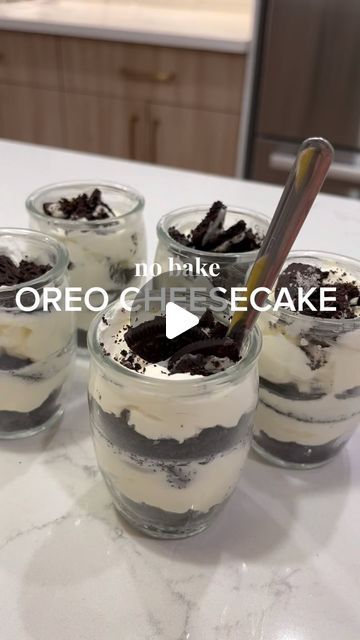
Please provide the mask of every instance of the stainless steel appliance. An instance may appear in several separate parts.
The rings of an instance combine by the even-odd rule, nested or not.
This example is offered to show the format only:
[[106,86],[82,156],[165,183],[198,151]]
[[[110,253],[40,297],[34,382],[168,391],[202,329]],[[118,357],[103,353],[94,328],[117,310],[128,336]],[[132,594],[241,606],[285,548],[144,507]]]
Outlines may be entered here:
[[253,75],[248,141],[245,159],[245,177],[267,182],[284,183],[295,156],[298,144],[306,137],[319,135],[328,138],[336,149],[335,161],[322,190],[338,194],[360,197],[360,0],[262,0],[257,13],[257,47]]

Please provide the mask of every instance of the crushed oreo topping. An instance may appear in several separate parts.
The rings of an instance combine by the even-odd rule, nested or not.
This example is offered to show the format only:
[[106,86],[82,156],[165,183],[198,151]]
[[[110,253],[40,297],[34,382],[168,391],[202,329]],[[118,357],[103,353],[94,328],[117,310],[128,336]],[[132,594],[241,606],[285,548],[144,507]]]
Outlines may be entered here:
[[190,239],[173,226],[169,228],[168,232],[170,236],[172,239],[186,247],[192,247],[192,243]]
[[230,338],[220,338],[216,339],[210,338],[207,340],[193,343],[184,347],[173,354],[168,363],[168,369],[171,374],[189,372],[193,375],[210,375],[226,368],[231,364],[240,360],[238,344]]
[[227,211],[227,207],[220,201],[216,201],[211,207],[209,211],[200,223],[186,235],[173,226],[169,228],[168,233],[172,239],[186,247],[198,250],[208,251],[220,253],[228,253],[232,252],[239,253],[247,252],[259,249],[263,238],[257,233],[247,226],[245,220],[240,220],[225,230],[224,225]]
[[[315,287],[315,291],[309,297],[309,301],[315,306],[316,312],[305,306],[303,310],[298,312],[304,315],[329,319],[352,319],[359,315],[360,311],[360,290],[359,285],[354,281],[346,280],[342,279],[349,277],[345,272],[340,277],[337,271],[333,270],[324,271],[319,268],[312,265],[300,263],[292,263],[283,271],[278,280],[276,288],[276,296],[280,293],[280,288],[286,288],[288,291],[296,309],[298,309],[298,288],[302,286],[304,293],[309,292],[311,288]],[[335,307],[334,311],[326,310],[320,312],[320,287],[336,287],[334,294],[337,299],[328,303],[328,306]]]
[[157,316],[153,319],[145,322],[139,325],[131,327],[127,330],[124,336],[126,342],[132,351],[150,363],[156,363],[168,359],[175,351],[192,342],[206,339],[206,334],[196,326],[182,334],[176,338],[171,340],[166,337],[166,319],[162,316]]
[[[126,342],[128,349],[122,348],[120,352],[113,357],[115,361],[136,372],[145,373],[147,364],[157,364],[168,360],[168,373],[164,375],[187,372],[193,375],[202,375],[207,376],[223,370],[232,364],[240,360],[239,347],[232,339],[226,337],[227,326],[216,320],[211,310],[207,310],[201,317],[198,325],[188,330],[176,338],[171,340],[166,337],[166,320],[164,316],[159,316],[135,326],[127,326],[113,337],[115,344],[122,344],[122,338]],[[102,344],[104,355],[110,355]]]
[[45,214],[55,218],[74,221],[79,220],[89,220],[87,221],[103,220],[112,217],[116,217],[111,208],[102,200],[102,195],[100,189],[95,188],[91,194],[87,195],[86,193],[80,194],[71,199],[62,198],[57,202],[43,204],[43,209]]
[[21,260],[18,266],[12,259],[5,255],[0,255],[0,286],[13,286],[33,280],[43,275],[52,268],[49,264],[44,265],[35,263],[34,261],[25,260]]

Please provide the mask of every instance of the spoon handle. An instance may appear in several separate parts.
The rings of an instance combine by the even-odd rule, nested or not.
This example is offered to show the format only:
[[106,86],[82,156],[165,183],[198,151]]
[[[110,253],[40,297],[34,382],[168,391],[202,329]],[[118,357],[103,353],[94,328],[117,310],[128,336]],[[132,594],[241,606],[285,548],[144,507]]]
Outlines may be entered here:
[[[249,305],[249,299],[252,291],[260,286],[271,290],[293,245],[314,201],[320,190],[332,161],[334,152],[331,144],[326,139],[315,137],[304,141],[300,147],[283,192],[256,261],[253,266],[247,281],[247,293],[248,307],[247,311],[237,311],[234,315],[228,333],[233,339],[242,339],[244,332],[250,330],[254,324],[260,312]],[[256,297],[257,305],[262,306],[266,300],[268,294],[261,290]]]

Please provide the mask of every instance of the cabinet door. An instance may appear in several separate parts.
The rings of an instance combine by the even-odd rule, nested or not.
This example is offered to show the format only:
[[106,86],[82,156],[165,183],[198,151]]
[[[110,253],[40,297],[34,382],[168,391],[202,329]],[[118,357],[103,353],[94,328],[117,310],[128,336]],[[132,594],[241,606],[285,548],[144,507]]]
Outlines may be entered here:
[[64,83],[65,89],[72,93],[82,93],[90,95],[99,95],[185,107],[238,113],[241,108],[246,57],[238,54],[206,51],[198,51],[168,47],[91,40],[80,38],[61,38],[61,45]]
[[99,96],[91,96],[68,93],[65,97],[66,146],[72,149],[101,154],[116,156],[128,159],[145,160],[145,107],[139,102]]
[[150,161],[160,164],[212,173],[227,175],[234,175],[238,137],[239,115],[185,108],[170,107],[161,105],[151,105],[149,119]]
[[63,146],[64,141],[62,121],[61,96],[60,92],[44,89],[6,85],[0,85],[0,137],[41,144],[56,146]]
[[41,35],[7,31],[0,31],[0,82],[6,84],[14,84],[26,86],[53,88],[54,89],[60,87],[60,81],[58,65],[58,51],[59,39],[54,36]]

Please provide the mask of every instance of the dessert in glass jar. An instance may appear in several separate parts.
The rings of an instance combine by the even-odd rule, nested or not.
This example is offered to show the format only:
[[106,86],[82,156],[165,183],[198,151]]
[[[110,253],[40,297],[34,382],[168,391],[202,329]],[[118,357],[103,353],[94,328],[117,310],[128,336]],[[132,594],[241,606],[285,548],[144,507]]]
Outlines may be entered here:
[[[132,188],[108,182],[64,182],[43,187],[32,193],[27,199],[26,204],[30,217],[32,227],[49,234],[65,244],[70,254],[69,275],[71,286],[82,288],[79,296],[84,296],[88,289],[95,287],[102,288],[107,292],[110,302],[116,299],[124,288],[131,286],[141,287],[142,281],[135,274],[135,263],[146,261],[146,246],[144,222],[143,218],[144,198]],[[76,312],[78,345],[81,349],[86,350],[86,336],[89,325],[95,314],[83,304],[81,312]],[[103,299],[100,293],[92,293],[91,304],[95,307],[100,305]]]
[[[44,311],[41,301],[45,287],[57,287],[62,293],[68,284],[67,277],[68,253],[65,247],[46,235],[21,229],[1,229],[0,236],[0,438],[26,437],[48,428],[58,423],[64,411],[64,396],[66,384],[70,374],[75,352],[75,329],[74,314],[64,310],[56,311],[52,310]],[[21,295],[22,306],[33,310],[24,312],[17,304],[16,295],[24,286],[35,290],[38,296],[38,303],[30,290]]]
[[219,274],[212,279],[212,285],[226,289],[228,298],[229,289],[244,283],[248,271],[256,259],[270,222],[267,217],[257,212],[234,206],[228,207],[218,200],[211,207],[203,205],[185,207],[164,215],[159,221],[157,227],[158,243],[155,261],[161,265],[163,271],[172,271],[170,259],[182,266],[184,272],[184,265],[208,265],[215,262],[219,265]]
[[250,446],[254,415],[258,399],[258,382],[257,361],[261,345],[261,337],[257,327],[251,332],[241,357],[227,346],[216,356],[198,356],[192,354],[192,346],[198,339],[225,336],[228,324],[223,315],[220,319],[209,310],[203,314],[198,325],[170,341],[165,334],[165,317],[159,316],[138,325],[132,325],[128,313],[115,304],[94,320],[89,331],[90,366],[89,399],[92,432],[98,463],[119,512],[134,526],[151,536],[163,538],[178,538],[190,536],[207,528],[234,490]]
[[[304,308],[304,312],[285,310],[262,312],[259,323],[263,336],[263,348],[259,362],[260,376],[259,406],[256,414],[253,447],[268,459],[280,465],[298,468],[316,467],[327,462],[345,445],[360,422],[360,262],[343,256],[318,252],[305,251],[291,253],[286,266],[278,281],[276,290],[286,287],[294,300],[297,287],[301,286],[305,292],[315,288],[310,298],[316,311]],[[334,310],[319,311],[319,296],[321,287],[335,287],[336,292],[326,294],[337,299],[327,302],[327,307],[333,306]]]

